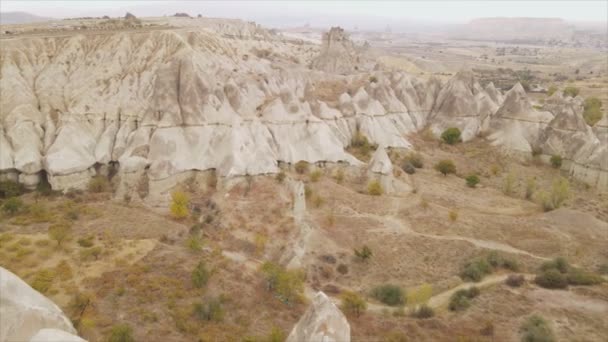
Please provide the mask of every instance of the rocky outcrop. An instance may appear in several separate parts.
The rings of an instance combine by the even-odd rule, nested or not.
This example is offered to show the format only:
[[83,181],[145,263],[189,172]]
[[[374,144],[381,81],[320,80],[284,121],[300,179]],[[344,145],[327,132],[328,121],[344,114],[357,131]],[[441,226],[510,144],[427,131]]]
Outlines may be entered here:
[[315,296],[311,304],[305,313],[294,327],[286,340],[288,342],[350,342],[350,327],[346,318],[343,314],[329,298],[322,292],[318,292]]
[[393,167],[392,163],[390,159],[383,146],[379,146],[373,155],[369,163],[369,171],[373,173],[384,175],[392,175]]
[[0,267],[0,341],[51,341],[84,341],[76,336],[76,332],[71,322],[64,314],[59,307],[47,298],[35,290],[10,271]]
[[199,20],[180,20],[185,23],[197,22],[203,29],[121,32],[101,36],[76,34],[49,38],[27,37],[5,40],[0,50],[0,176],[16,178],[31,188],[36,186],[43,170],[53,189],[84,188],[91,177],[111,164],[117,170],[121,189],[131,189],[142,178],[168,189],[173,179],[193,170],[214,170],[222,177],[276,173],[280,162],[345,162],[352,165],[363,165],[345,150],[358,130],[372,142],[387,147],[411,148],[407,135],[430,126],[437,135],[449,127],[460,127],[464,141],[489,131],[491,142],[509,151],[529,152],[540,140],[541,134],[553,118],[551,113],[534,111],[520,85],[513,88],[505,98],[490,83],[483,89],[468,72],[457,73],[445,86],[435,78],[422,80],[401,72],[353,72],[347,76],[336,74],[331,60],[351,66],[356,62],[356,49],[342,30],[336,28],[327,33],[321,54],[315,60],[321,71],[286,61],[300,56],[299,47],[290,42],[258,33],[261,29],[253,23],[234,23],[203,18]]
[[318,57],[313,60],[311,66],[314,69],[331,73],[348,74],[356,71],[360,69],[362,70],[363,64],[362,56],[359,55],[354,44],[350,39],[347,33],[341,27],[332,27],[329,31],[323,34],[322,41],[321,51]]
[[532,152],[533,148],[538,145],[541,134],[553,118],[553,114],[545,111],[538,111],[533,108],[522,86],[518,83],[505,95],[505,99],[500,107],[492,117],[489,124],[489,130],[490,134],[488,138],[494,146],[500,146],[503,150],[516,153],[528,155]]

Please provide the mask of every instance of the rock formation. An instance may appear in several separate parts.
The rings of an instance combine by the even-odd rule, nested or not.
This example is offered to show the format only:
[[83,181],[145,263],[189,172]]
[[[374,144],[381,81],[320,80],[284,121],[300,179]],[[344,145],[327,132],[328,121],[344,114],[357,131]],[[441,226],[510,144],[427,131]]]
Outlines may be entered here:
[[347,33],[341,27],[332,27],[329,31],[323,34],[321,52],[318,57],[313,60],[311,65],[313,69],[319,70],[332,73],[347,74],[351,73],[363,67],[362,58],[356,50],[354,43],[350,39]]
[[343,314],[329,298],[322,292],[318,292],[307,310],[294,327],[286,340],[288,342],[350,342],[350,327],[346,318]]
[[37,341],[85,341],[76,336],[76,332],[71,322],[64,314],[59,307],[47,298],[35,290],[10,271],[0,267],[0,341]]
[[[357,50],[342,29],[334,28],[327,33],[318,56],[301,54],[293,42],[272,35],[254,23],[203,18],[199,20],[174,20],[201,25],[187,30],[151,30],[144,32],[119,32],[102,36],[77,34],[45,38],[25,36],[3,41],[0,52],[0,178],[16,179],[33,189],[44,175],[54,189],[84,188],[93,175],[116,169],[120,188],[130,192],[141,180],[167,187],[179,176],[193,170],[214,170],[222,177],[275,173],[279,162],[345,162],[352,165],[363,165],[345,150],[357,130],[374,143],[387,147],[411,148],[407,135],[430,127],[437,136],[448,127],[459,127],[465,141],[487,131],[491,142],[507,151],[528,153],[539,143],[554,114],[533,110],[521,85],[516,86],[504,97],[490,83],[483,89],[469,72],[460,72],[444,85],[437,79],[422,80],[402,72],[351,70],[347,76],[338,74],[357,65]],[[583,152],[590,158],[599,158],[598,152]],[[290,62],[295,58],[303,58],[303,63]],[[303,65],[315,66],[312,71]]]

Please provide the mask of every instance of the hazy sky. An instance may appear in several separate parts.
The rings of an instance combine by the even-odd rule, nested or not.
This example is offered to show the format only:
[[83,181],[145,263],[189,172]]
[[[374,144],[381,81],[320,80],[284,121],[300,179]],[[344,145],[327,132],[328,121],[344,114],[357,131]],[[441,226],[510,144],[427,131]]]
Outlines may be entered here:
[[393,22],[401,20],[462,23],[474,18],[498,16],[519,17],[558,17],[571,21],[606,21],[608,16],[608,0],[584,1],[526,1],[522,0],[498,1],[386,1],[286,1],[154,1],[84,1],[80,0],[66,1],[19,1],[1,0],[0,11],[24,11],[43,16],[59,17],[94,16],[108,15],[113,16],[123,15],[126,10],[140,16],[152,16],[169,15],[179,11],[187,12],[193,15],[200,13],[205,16],[228,17],[253,20],[269,25],[274,24],[296,26],[308,22],[314,24],[337,20],[337,24],[355,24],[363,18],[363,25],[373,19],[375,24],[381,24],[383,19]]

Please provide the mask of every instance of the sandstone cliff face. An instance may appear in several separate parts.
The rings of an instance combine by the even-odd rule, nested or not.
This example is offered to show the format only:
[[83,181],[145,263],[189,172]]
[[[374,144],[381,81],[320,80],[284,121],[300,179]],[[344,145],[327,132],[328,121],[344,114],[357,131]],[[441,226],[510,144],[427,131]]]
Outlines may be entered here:
[[[16,179],[30,187],[36,187],[43,169],[53,189],[83,188],[94,174],[109,167],[117,168],[124,189],[129,189],[142,173],[152,182],[165,182],[190,170],[216,170],[220,176],[252,175],[278,172],[278,162],[344,162],[354,165],[362,164],[344,150],[358,129],[372,142],[387,147],[411,148],[406,135],[431,127],[436,134],[449,127],[459,127],[466,141],[483,132],[489,132],[491,142],[508,150],[527,152],[540,141],[542,133],[553,118],[553,113],[534,111],[521,87],[517,86],[503,98],[491,84],[482,88],[468,72],[459,73],[444,86],[435,78],[422,80],[401,72],[357,72],[345,76],[340,74],[342,67],[350,68],[354,62],[348,57],[335,58],[343,48],[351,51],[352,43],[340,29],[330,31],[318,57],[314,61],[307,48],[273,36],[253,24],[242,24],[230,29],[230,24],[197,19],[187,21],[188,25],[200,21],[200,27],[188,26],[184,29],[113,33],[87,36],[79,34],[48,37],[19,37],[3,40],[0,58],[0,177]],[[308,61],[319,66],[338,63],[333,67],[311,70],[306,67]],[[579,157],[580,165],[586,165],[585,157]],[[243,31],[238,35],[231,34],[232,29]]]
[[35,290],[10,271],[0,267],[0,341],[46,341],[85,341],[76,336],[76,332],[70,321],[63,313],[60,308],[44,296]]

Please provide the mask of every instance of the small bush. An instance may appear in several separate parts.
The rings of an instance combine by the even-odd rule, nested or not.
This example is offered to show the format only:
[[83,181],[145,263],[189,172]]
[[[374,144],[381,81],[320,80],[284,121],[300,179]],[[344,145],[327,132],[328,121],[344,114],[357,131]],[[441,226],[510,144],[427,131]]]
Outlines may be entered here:
[[282,183],[285,179],[286,178],[286,174],[285,173],[281,171],[282,172],[277,173],[275,177],[275,178],[278,183]]
[[397,306],[404,305],[406,297],[404,290],[400,287],[396,285],[388,284],[375,287],[371,292],[371,296],[376,299],[385,304],[391,306]]
[[7,200],[3,203],[2,210],[6,213],[10,215],[14,215],[23,210],[24,206],[24,205],[23,201],[19,198],[15,197],[12,197]]
[[564,89],[563,94],[565,96],[576,97],[579,93],[580,91],[581,90],[573,86],[568,86]]
[[113,326],[110,332],[110,335],[108,339],[109,342],[136,342],[132,335],[133,334],[132,329],[129,325],[125,324],[119,324]]
[[351,139],[351,143],[349,147],[355,150],[354,152],[355,156],[361,159],[368,159],[372,151],[374,151],[378,146],[369,142],[368,138],[359,131],[357,131]]
[[300,161],[296,163],[294,167],[296,172],[299,174],[303,174],[307,173],[309,169],[309,165],[308,162],[304,161]]
[[522,286],[525,282],[525,278],[523,275],[519,275],[513,274],[511,275],[509,275],[505,281],[506,284],[511,287],[518,287]]
[[205,263],[202,261],[200,261],[195,268],[192,273],[191,278],[193,284],[196,288],[200,288],[204,287],[207,283],[210,276],[210,274],[206,267]]
[[536,190],[536,181],[535,177],[529,177],[526,182],[525,197],[527,200],[531,199],[533,195]]
[[565,274],[561,273],[556,269],[549,269],[539,274],[535,277],[535,283],[542,287],[553,289],[562,289],[568,287],[568,280]]
[[545,262],[540,266],[540,270],[542,271],[546,271],[551,269],[555,269],[559,271],[561,273],[565,273],[569,272],[570,268],[570,266],[568,262],[565,258],[561,257],[558,257],[550,261]]
[[451,222],[455,222],[458,218],[458,211],[454,210],[450,210],[448,214],[448,216]]
[[401,168],[404,169],[402,170],[408,174],[415,174],[416,170],[416,169],[412,163],[408,161],[406,161],[402,164]]
[[310,178],[311,182],[316,182],[321,178],[322,174],[323,173],[319,170],[315,170],[310,174]]
[[604,280],[601,276],[581,270],[577,269],[572,269],[567,275],[567,280],[570,285],[594,285],[599,284],[604,282]]
[[480,290],[474,286],[468,289],[462,289],[457,291],[450,297],[450,301],[448,307],[450,311],[462,311],[466,309],[471,305],[470,300],[480,295]]
[[550,211],[558,208],[569,198],[570,189],[568,180],[562,177],[560,177],[554,181],[552,187],[551,192],[549,193],[542,191],[538,193],[537,198],[543,208],[544,211]]
[[383,190],[382,186],[378,180],[373,180],[375,181],[371,181],[368,185],[368,194],[375,196],[380,196],[383,194]]
[[561,168],[562,164],[562,157],[558,155],[553,155],[550,160],[552,167],[557,169]]
[[551,329],[548,323],[541,317],[536,315],[532,315],[524,322],[520,328],[520,331],[522,335],[522,342],[552,342],[556,340]]
[[465,180],[468,187],[475,188],[476,186],[480,181],[479,177],[477,175],[473,174],[468,176],[467,176]]
[[197,252],[202,250],[202,245],[201,241],[199,237],[194,235],[192,235],[188,237],[186,241],[186,246],[192,251]]
[[98,247],[94,247],[86,249],[80,251],[80,255],[81,259],[85,260],[85,261],[93,259],[98,260],[103,251],[102,247],[100,246],[96,246]]
[[552,96],[558,89],[555,85],[551,85],[548,89],[546,94],[548,95],[546,96]]
[[423,168],[423,158],[421,154],[416,152],[411,152],[406,156],[405,161],[406,161],[416,168]]
[[213,321],[218,322],[222,321],[224,314],[221,298],[211,298],[202,303],[196,303],[193,309],[193,313],[198,319],[206,321]]
[[63,242],[69,240],[71,236],[72,232],[71,226],[65,223],[58,223],[49,227],[48,232],[50,238],[56,241],[58,246],[61,246]]
[[82,247],[87,248],[91,247],[94,245],[93,238],[94,237],[90,236],[86,238],[81,238],[77,240],[78,245]]
[[436,170],[446,176],[449,174],[452,174],[456,172],[456,167],[452,160],[441,160],[434,166],[435,170]]
[[435,313],[433,309],[427,305],[425,304],[424,304],[419,307],[413,312],[412,316],[419,319],[425,319],[433,317]]
[[341,264],[337,266],[337,271],[341,274],[347,274],[348,272],[348,266],[345,265],[345,264]]
[[467,263],[462,271],[461,270],[460,276],[463,280],[477,282],[482,280],[484,276],[489,275],[492,271],[492,266],[484,259],[478,259],[471,262]]
[[461,131],[457,128],[453,127],[445,130],[441,135],[441,139],[446,143],[450,145],[456,144],[457,143],[461,141]]
[[344,171],[341,169],[339,169],[335,172],[334,177],[335,181],[339,184],[341,184],[344,180]]
[[350,314],[356,315],[358,317],[366,310],[367,304],[365,300],[360,296],[356,292],[345,291],[340,295],[341,301],[341,308],[345,313]]
[[319,195],[315,195],[313,198],[312,203],[313,201],[313,206],[316,208],[320,208],[323,204],[324,203],[324,199],[320,196]]
[[586,99],[585,98],[584,107],[584,111],[583,116],[588,125],[592,126],[596,124],[597,122],[601,120],[603,115],[601,110],[602,104],[601,100],[595,97],[591,97]]
[[290,303],[302,300],[304,288],[305,273],[300,270],[287,270],[271,262],[265,262],[260,269],[265,276],[268,290],[273,291],[279,299],[286,303]]
[[183,219],[189,215],[189,196],[185,193],[181,191],[176,191],[172,193],[172,201],[170,207],[171,214],[174,218],[179,219]]
[[354,253],[358,260],[363,261],[365,261],[369,259],[373,254],[370,248],[366,245],[364,245],[360,250],[355,248],[354,251]]
[[19,196],[25,192],[24,187],[20,184],[16,182],[9,180],[3,180],[5,181],[0,181],[0,198],[8,198],[15,197]]
[[504,194],[508,196],[512,195],[515,189],[516,176],[513,172],[509,172],[503,181],[503,184],[502,189]]
[[110,190],[110,184],[107,178],[102,176],[96,176],[92,178],[91,178],[88,184],[88,191],[90,192],[97,193],[106,192]]
[[427,302],[431,298],[433,293],[433,287],[429,284],[424,284],[419,287],[411,290],[407,292],[407,303],[411,305],[414,304],[423,304]]
[[48,292],[52,285],[54,279],[56,275],[52,270],[45,269],[38,272],[35,277],[31,285],[35,290],[44,294],[44,293]]

